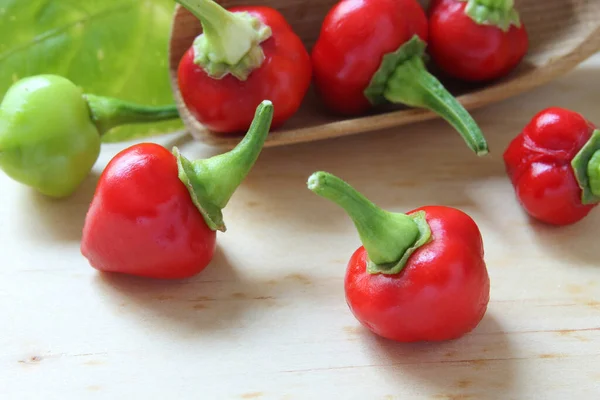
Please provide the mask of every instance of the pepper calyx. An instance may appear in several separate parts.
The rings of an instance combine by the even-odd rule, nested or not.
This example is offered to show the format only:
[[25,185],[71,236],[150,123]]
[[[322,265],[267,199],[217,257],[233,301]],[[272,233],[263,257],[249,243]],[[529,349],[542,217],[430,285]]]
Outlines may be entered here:
[[414,57],[422,58],[425,56],[425,52],[427,45],[418,35],[414,35],[410,40],[400,46],[396,51],[388,53],[383,56],[381,64],[379,68],[371,79],[370,83],[364,91],[365,96],[373,106],[375,106],[386,103],[388,101],[384,95],[389,80],[399,65]]
[[512,25],[520,28],[522,24],[519,13],[514,6],[514,0],[459,0],[467,3],[465,10],[466,14],[479,25],[490,25],[495,26],[505,32],[509,31]]
[[193,202],[196,207],[202,215],[206,223],[211,230],[218,230],[222,232],[226,232],[226,227],[224,221],[221,208],[219,207],[210,200],[205,187],[202,183],[202,179],[198,179],[198,173],[193,163],[182,155],[176,146],[172,151],[177,160],[179,178],[187,188]]
[[587,205],[600,203],[600,130],[595,130],[587,142],[572,160],[571,164],[575,176],[583,195],[581,196],[582,204]]
[[265,56],[261,44],[272,36],[272,29],[258,18],[245,11],[239,12],[230,12],[212,0],[175,0],[187,9],[201,21],[203,33],[196,37],[193,43],[194,55],[194,63],[204,69],[208,76],[214,79],[221,79],[230,74],[239,80],[245,81],[254,69],[259,68],[265,60]]
[[213,230],[226,231],[226,227],[223,219],[222,210],[228,203],[233,194],[249,173],[258,158],[269,132],[273,116],[273,105],[271,101],[265,100],[258,106],[252,123],[243,139],[230,151],[210,158],[192,161],[181,155],[177,147],[173,147],[173,154],[177,161],[179,178],[187,189],[194,204],[205,219],[206,224]]
[[411,254],[431,237],[430,229],[423,213],[415,213],[411,215],[389,212],[378,207],[343,180],[327,172],[321,171],[312,174],[309,178],[307,184],[309,190],[335,203],[343,209],[354,223],[362,244],[367,253],[369,261],[380,268],[371,267],[372,273],[397,273],[395,272],[384,272],[399,270],[403,268]]
[[369,259],[367,263],[367,272],[370,274],[381,274],[392,275],[400,273],[404,268],[411,255],[419,248],[431,241],[432,237],[431,229],[426,219],[426,215],[424,211],[421,211],[407,215],[413,219],[419,230],[419,235],[415,243],[405,251],[401,258],[397,262],[382,264],[377,264]]
[[427,71],[423,58],[427,44],[416,35],[412,39],[401,46],[397,51],[385,55],[379,69],[374,75],[370,84],[365,91],[365,95],[374,106],[383,101],[424,108],[434,112],[443,118],[456,129],[470,149],[480,157],[489,154],[488,144],[479,126],[465,108],[449,93],[438,79]]

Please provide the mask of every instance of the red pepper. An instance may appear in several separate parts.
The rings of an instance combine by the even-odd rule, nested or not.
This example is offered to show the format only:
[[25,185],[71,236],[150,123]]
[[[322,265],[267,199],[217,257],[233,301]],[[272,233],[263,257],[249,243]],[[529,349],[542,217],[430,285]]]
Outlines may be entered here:
[[542,111],[535,116],[518,136],[513,139],[504,153],[504,160],[507,173],[514,187],[518,200],[530,216],[546,223],[556,225],[568,225],[580,221],[600,202],[600,130],[578,113],[565,109],[553,107]]
[[435,0],[429,11],[429,53],[436,64],[448,75],[467,81],[487,81],[501,78],[513,70],[521,61],[528,51],[528,35],[526,29],[514,7],[514,0]]
[[421,207],[406,214],[386,212],[376,206],[341,179],[324,172],[317,172],[308,179],[309,189],[341,206],[349,215],[357,228],[362,244],[353,254],[348,264],[345,279],[345,291],[347,303],[354,316],[372,332],[385,338],[403,342],[448,340],[457,338],[469,332],[477,326],[485,314],[489,300],[490,284],[485,262],[482,238],[478,227],[468,215],[454,208],[439,206]]
[[212,0],[176,0],[201,20],[203,32],[181,59],[178,71],[178,83],[183,100],[192,115],[203,125],[215,132],[232,133],[248,129],[257,106],[264,99],[270,100],[274,106],[275,112],[271,129],[279,127],[298,110],[311,82],[311,71],[310,58],[304,45],[281,14],[272,8],[264,7],[236,7],[226,10]]
[[226,231],[221,209],[225,207],[233,193],[254,165],[268,133],[274,107],[266,100],[256,109],[256,117],[245,138],[231,151],[205,160],[189,161],[175,147],[172,153],[160,145],[147,143],[137,144],[122,151],[111,160],[102,174],[85,221],[81,250],[92,266],[101,271],[122,273],[160,279],[188,278],[201,272],[210,262],[214,254],[217,230]]
[[312,51],[312,60],[316,89],[326,106],[335,112],[346,115],[360,114],[375,106],[388,102],[429,109],[437,113],[457,129],[472,150],[479,155],[488,154],[487,144],[477,124],[462,106],[425,67],[423,60],[428,34],[428,25],[425,13],[416,0],[342,0],[329,11],[322,25],[321,31]]

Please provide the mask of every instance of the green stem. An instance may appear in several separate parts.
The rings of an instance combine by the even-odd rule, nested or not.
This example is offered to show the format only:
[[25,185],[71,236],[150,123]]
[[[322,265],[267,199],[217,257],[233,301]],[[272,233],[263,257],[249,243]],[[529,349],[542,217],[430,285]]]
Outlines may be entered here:
[[514,25],[519,28],[521,25],[520,17],[514,6],[514,0],[460,0],[467,2],[465,13],[473,20],[479,24],[491,25],[496,26],[506,32],[510,29],[511,25]]
[[195,204],[203,215],[210,229],[225,231],[226,227],[223,221],[222,210],[227,204],[233,194],[248,174],[257,160],[270,129],[273,116],[273,104],[265,99],[257,108],[254,119],[245,137],[235,148],[228,152],[211,158],[202,160],[190,161],[181,155],[176,147],[172,150],[178,161],[179,177],[186,186]]
[[147,106],[131,103],[116,99],[88,94],[84,96],[89,106],[92,118],[101,135],[118,126],[128,124],[155,122],[179,118],[178,108],[174,105],[162,106]]
[[581,198],[582,204],[586,205],[591,204],[596,204],[600,202],[600,130],[595,130],[592,134],[590,138],[574,157],[571,162],[572,169],[582,193]]
[[589,182],[590,189],[593,195],[600,198],[600,150],[596,150],[588,163],[587,171]]
[[429,239],[430,234],[424,233],[428,228],[424,229],[422,221],[417,221],[422,215],[411,216],[399,213],[391,213],[381,209],[371,202],[347,183],[335,176],[326,172],[316,172],[309,177],[307,185],[310,190],[317,194],[334,202],[344,209],[353,221],[371,263],[370,273],[397,273],[403,267],[409,254]]
[[466,110],[443,86],[434,76],[427,71],[421,56],[417,55],[397,65],[387,82],[383,95],[389,102],[400,103],[415,107],[421,107],[434,111],[452,125],[461,135],[469,147],[479,156],[485,155],[489,152],[487,143],[480,129],[477,124]]
[[230,73],[241,80],[245,80],[251,71],[259,67],[264,60],[264,54],[259,44],[271,36],[271,29],[258,19],[245,12],[230,12],[212,0],[175,0],[188,10],[201,21],[203,33],[194,40],[195,63],[204,68],[211,77],[219,79]]

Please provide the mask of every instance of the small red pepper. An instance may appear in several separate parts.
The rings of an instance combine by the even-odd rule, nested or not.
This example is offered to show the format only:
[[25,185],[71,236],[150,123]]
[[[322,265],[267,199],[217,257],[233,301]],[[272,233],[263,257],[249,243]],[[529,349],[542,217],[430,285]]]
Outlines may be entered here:
[[275,112],[271,129],[278,128],[297,111],[308,89],[312,78],[310,57],[301,40],[279,12],[269,7],[236,7],[226,10],[212,0],[176,0],[196,16],[202,23],[203,33],[196,38],[193,44],[181,59],[178,70],[178,83],[183,100],[192,115],[203,125],[217,133],[234,133],[248,129],[257,106],[264,99],[270,100],[274,106]]
[[345,279],[345,290],[347,303],[354,316],[372,332],[385,338],[403,342],[448,340],[460,337],[474,329],[484,316],[489,300],[490,284],[484,257],[484,250],[481,234],[476,224],[468,215],[457,209],[440,206],[429,206],[416,209],[406,214],[393,213],[380,209],[342,180],[326,172],[317,172],[308,179],[308,186],[313,192],[338,204],[349,214],[357,229],[363,245],[354,252],[348,264]]
[[580,221],[600,202],[600,130],[578,113],[563,108],[551,107],[540,112],[533,118],[520,134],[511,141],[504,154],[504,160],[507,173],[514,187],[518,200],[528,214],[534,218],[552,225],[568,225]]
[[267,136],[273,113],[273,105],[266,100],[256,109],[256,118],[243,140],[231,151],[208,159],[191,162],[180,154],[176,147],[172,153],[160,145],[148,143],[137,144],[122,151],[113,158],[102,173],[84,225],[81,251],[93,267],[101,271],[122,273],[152,278],[167,279],[188,278],[201,272],[210,262],[214,254],[217,230],[226,231],[221,210],[225,207],[234,192],[252,168]]
[[451,124],[463,137],[470,148],[479,155],[488,154],[488,147],[480,129],[470,115],[464,108],[425,67],[423,59],[428,35],[428,22],[424,11],[416,0],[342,0],[329,11],[322,25],[320,34],[312,52],[315,87],[327,107],[339,114],[349,115],[365,113],[369,108],[388,102],[426,108],[435,112]]
[[514,5],[514,0],[434,0],[429,11],[429,53],[439,68],[449,75],[467,81],[487,81],[500,78],[511,72],[521,61],[528,51],[529,44],[527,32]]

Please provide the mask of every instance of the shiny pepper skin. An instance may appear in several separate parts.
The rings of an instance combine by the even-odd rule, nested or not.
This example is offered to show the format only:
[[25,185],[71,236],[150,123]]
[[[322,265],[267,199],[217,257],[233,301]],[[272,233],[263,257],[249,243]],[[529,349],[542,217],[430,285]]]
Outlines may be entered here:
[[[204,126],[216,133],[236,133],[248,129],[253,118],[255,109],[262,100],[267,99],[273,102],[275,112],[271,129],[276,129],[297,112],[309,87],[312,77],[310,58],[305,46],[282,15],[273,8],[260,6],[237,6],[215,13],[223,18],[230,14],[247,14],[262,22],[271,32],[270,36],[258,45],[264,54],[264,59],[258,67],[246,68],[251,71],[243,80],[231,74],[217,78],[213,77],[200,65],[196,62],[196,48],[192,45],[181,59],[178,69],[178,85],[183,99],[190,113]],[[197,2],[179,1],[193,10],[193,5],[206,5],[207,0]],[[242,37],[238,37],[232,42],[224,43],[224,46],[235,46]],[[203,15],[200,9],[197,15]]]
[[354,222],[362,244],[352,255],[347,266],[344,285],[347,305],[358,321],[376,335],[399,342],[440,341],[456,339],[473,330],[483,318],[489,301],[490,282],[484,257],[483,241],[479,229],[471,217],[458,209],[442,206],[425,206],[407,213],[393,213],[379,208],[345,182],[331,174],[322,171],[312,174],[307,184],[311,191],[334,202],[343,208]]
[[[108,164],[101,177],[89,211],[83,234],[82,253],[95,268],[107,272],[124,272],[133,275],[165,279],[185,278],[195,275],[204,269],[213,257],[216,244],[216,232],[210,229],[192,201],[187,189],[178,177],[178,168],[175,156],[161,145],[142,143],[131,147],[117,154]],[[119,246],[114,242],[126,238],[127,246]]]
[[82,90],[66,78],[52,75],[41,75],[20,80],[9,89],[0,106],[0,168],[14,180],[29,186],[50,197],[61,198],[71,195],[86,177],[95,163],[100,152],[101,140],[96,126],[90,118],[90,112]]
[[427,69],[424,61],[427,45],[428,25],[425,13],[416,0],[341,0],[330,9],[322,24],[319,36],[312,50],[311,58],[313,67],[315,90],[327,109],[337,114],[349,116],[365,113],[371,108],[390,103],[431,110],[446,120],[463,138],[469,148],[479,156],[485,156],[489,150],[484,136],[476,122],[468,112]]
[[273,112],[273,104],[264,100],[256,110],[256,116],[248,132],[241,142],[231,151],[206,159],[191,161],[182,156],[176,147],[172,152],[157,144],[143,143],[132,146],[122,151],[111,160],[102,173],[84,223],[81,251],[92,267],[104,272],[119,273],[157,279],[179,279],[192,277],[206,268],[214,256],[217,230],[226,231],[222,211],[237,188],[245,178],[256,161],[268,134]]
[[594,125],[580,114],[563,108],[553,107],[538,112],[520,134],[511,141],[504,154],[506,171],[515,190],[518,200],[528,214],[537,220],[554,225],[570,225],[582,219],[598,204],[582,204],[582,190],[577,181],[571,163],[577,154],[590,139],[595,129]]
[[366,271],[367,255],[364,247],[360,247],[352,256],[348,264],[345,279],[346,300],[354,316],[366,327],[379,336],[401,342],[430,341],[444,341],[458,338],[473,330],[484,316],[489,301],[490,283],[484,259],[483,242],[478,228],[470,217],[457,209],[440,206],[432,206],[415,209],[407,214],[424,211],[432,232],[433,240],[415,251],[402,271],[398,275],[370,274]]
[[4,96],[0,105],[0,169],[15,181],[28,186],[47,196],[55,198],[64,198],[73,194],[87,176],[95,163],[100,152],[101,136],[110,130],[120,125],[173,119],[179,116],[175,105],[152,107],[84,93],[82,89],[69,80],[61,76],[47,74],[26,77],[13,84]]
[[[462,80],[475,82],[488,81],[500,78],[511,72],[522,60],[528,51],[529,45],[528,33],[523,22],[518,26],[512,24],[505,30],[491,23],[487,24],[479,24],[466,13],[468,2],[460,0],[434,0],[429,10],[429,53],[436,65],[449,75]],[[478,0],[470,0],[476,3]]]
[[424,41],[428,40],[427,19],[422,7],[414,0],[342,0],[331,9],[323,22],[320,34],[311,54],[316,89],[327,107],[340,115],[354,115],[361,114],[373,107],[363,93],[380,67],[383,56],[396,50],[416,35]]

